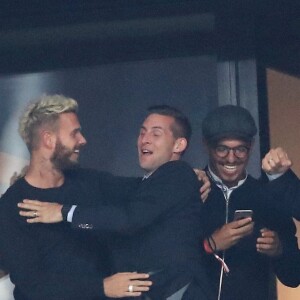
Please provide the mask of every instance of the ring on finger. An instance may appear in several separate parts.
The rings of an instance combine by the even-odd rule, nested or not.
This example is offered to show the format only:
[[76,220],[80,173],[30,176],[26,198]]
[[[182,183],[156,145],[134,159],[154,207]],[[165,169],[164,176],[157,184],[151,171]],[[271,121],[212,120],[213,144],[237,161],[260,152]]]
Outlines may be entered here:
[[128,290],[131,294],[133,291],[133,285],[129,285],[128,288]]
[[37,211],[34,211],[33,216],[34,218],[38,217],[38,215]]

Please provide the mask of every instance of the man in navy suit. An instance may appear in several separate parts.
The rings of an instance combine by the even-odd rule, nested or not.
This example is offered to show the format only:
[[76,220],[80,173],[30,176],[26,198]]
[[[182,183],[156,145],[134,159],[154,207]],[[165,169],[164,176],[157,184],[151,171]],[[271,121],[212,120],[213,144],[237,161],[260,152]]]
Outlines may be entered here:
[[[202,264],[201,249],[201,231],[200,220],[201,203],[199,199],[199,183],[192,168],[186,163],[180,160],[188,145],[191,133],[191,129],[188,119],[178,110],[168,106],[151,107],[141,127],[137,143],[140,166],[146,171],[144,178],[130,194],[124,199],[115,201],[113,205],[101,205],[94,207],[76,206],[71,208],[65,205],[32,201],[27,201],[19,206],[32,211],[21,211],[20,215],[32,217],[26,220],[30,223],[42,222],[47,223],[59,222],[67,219],[72,222],[72,227],[86,231],[97,230],[102,233],[109,233],[114,267],[114,271],[133,271],[150,273],[153,285],[146,297],[154,300],[165,299],[171,300],[184,299],[194,300],[209,299],[210,290]],[[128,290],[134,292],[135,286],[129,285]]]

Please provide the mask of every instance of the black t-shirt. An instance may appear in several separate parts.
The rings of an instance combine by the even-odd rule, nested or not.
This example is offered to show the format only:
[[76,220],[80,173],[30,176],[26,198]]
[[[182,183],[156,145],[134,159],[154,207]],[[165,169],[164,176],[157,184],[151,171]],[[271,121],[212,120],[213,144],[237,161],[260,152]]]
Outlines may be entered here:
[[99,299],[103,299],[103,278],[109,274],[107,266],[108,257],[105,246],[89,233],[82,233],[72,230],[69,223],[47,224],[28,224],[24,217],[19,216],[17,203],[25,199],[37,199],[41,201],[91,205],[99,200],[99,183],[101,179],[97,173],[77,170],[67,173],[65,181],[61,187],[44,189],[36,188],[30,185],[22,178],[9,188],[0,201],[0,252],[6,269],[10,272],[11,280],[16,286],[14,293],[16,300],[22,299],[38,300]]

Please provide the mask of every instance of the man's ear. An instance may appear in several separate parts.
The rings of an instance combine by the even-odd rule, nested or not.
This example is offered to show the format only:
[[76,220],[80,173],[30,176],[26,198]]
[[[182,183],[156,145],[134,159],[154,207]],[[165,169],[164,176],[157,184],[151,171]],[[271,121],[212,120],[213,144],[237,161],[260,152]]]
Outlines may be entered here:
[[45,130],[41,132],[41,139],[44,146],[45,147],[49,149],[53,149],[51,148],[55,147],[56,141],[56,137],[53,132]]
[[179,154],[185,151],[187,147],[187,140],[184,138],[178,138],[175,143],[173,150],[173,152]]

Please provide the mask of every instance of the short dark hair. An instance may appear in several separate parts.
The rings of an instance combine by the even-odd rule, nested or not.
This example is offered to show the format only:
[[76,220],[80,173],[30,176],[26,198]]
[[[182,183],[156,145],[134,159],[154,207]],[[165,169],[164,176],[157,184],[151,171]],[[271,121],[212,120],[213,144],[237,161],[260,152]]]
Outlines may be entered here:
[[152,114],[156,114],[173,117],[174,119],[174,124],[171,128],[173,134],[176,139],[182,137],[186,139],[187,141],[187,145],[189,145],[190,140],[192,132],[192,129],[190,123],[188,119],[181,111],[174,107],[172,107],[168,105],[155,105],[157,106],[152,106],[147,109],[148,114],[146,115],[148,116]]

